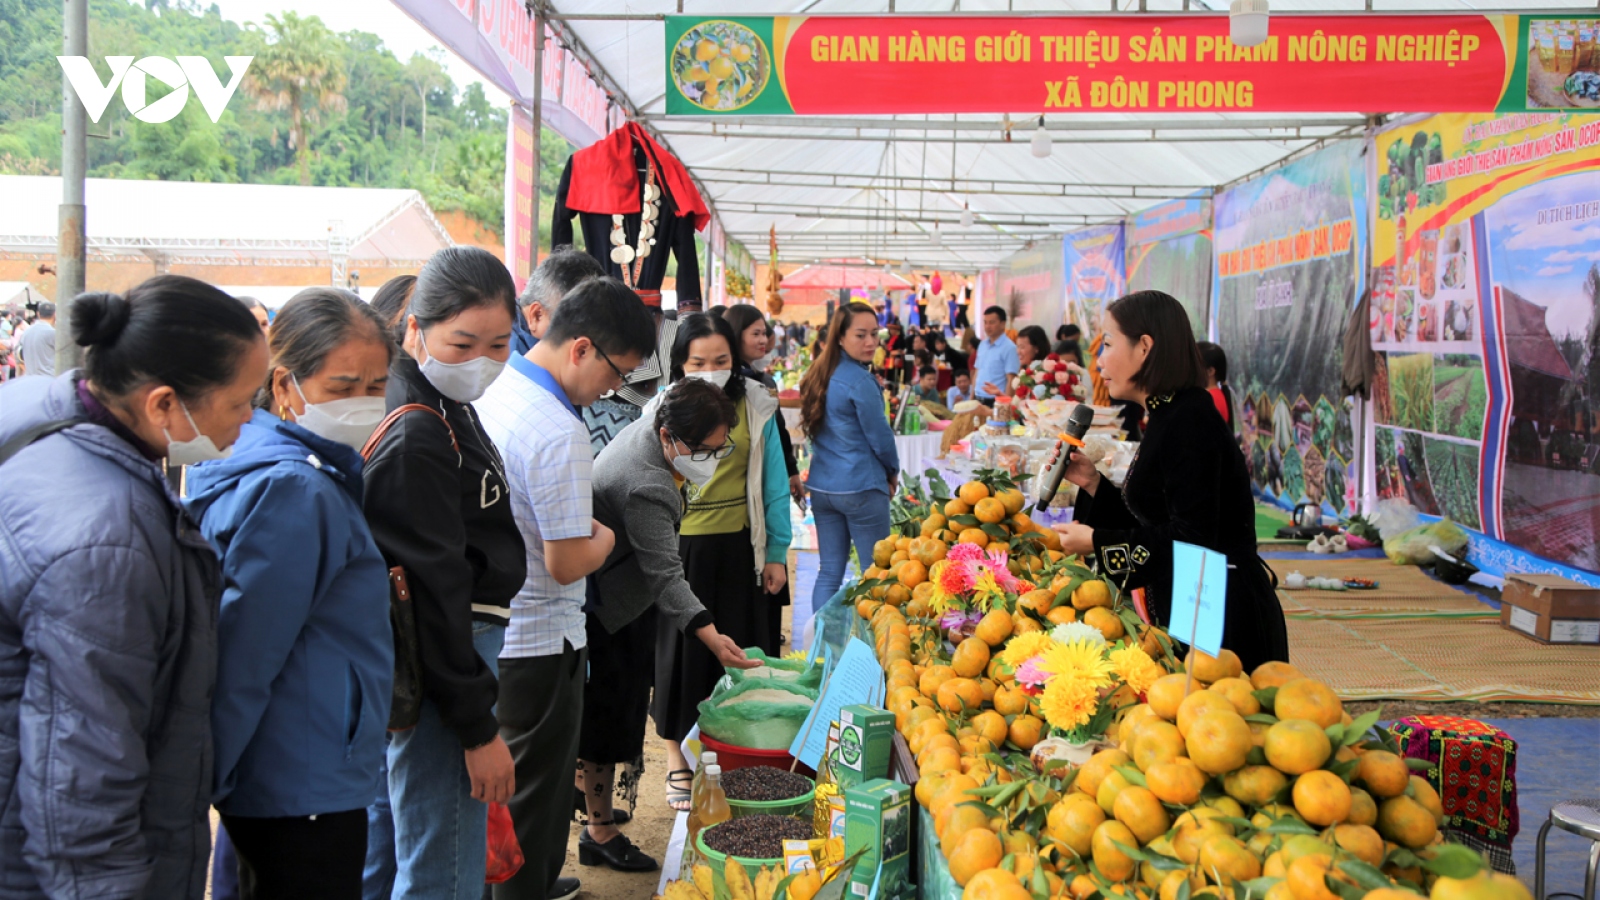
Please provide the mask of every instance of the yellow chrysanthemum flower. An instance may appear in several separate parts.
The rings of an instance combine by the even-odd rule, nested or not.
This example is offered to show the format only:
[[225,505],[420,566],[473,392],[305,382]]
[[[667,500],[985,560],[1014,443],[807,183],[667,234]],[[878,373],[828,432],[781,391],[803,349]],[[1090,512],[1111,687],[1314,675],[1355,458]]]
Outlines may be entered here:
[[1116,675],[1136,693],[1144,694],[1154,682],[1166,673],[1140,646],[1130,645],[1113,650],[1110,654],[1110,662]]
[[1064,731],[1068,731],[1088,723],[1098,709],[1100,700],[1098,688],[1087,678],[1075,671],[1051,677],[1040,699],[1041,710],[1049,726]]
[[933,617],[937,619],[957,605],[957,598],[944,590],[938,583],[934,581],[932,590],[928,594],[926,602]]
[[998,599],[1003,601],[1004,592],[998,584],[992,572],[985,568],[976,580],[973,590],[973,603],[974,607],[987,611],[993,608],[993,602]]
[[1058,677],[1075,673],[1091,686],[1096,688],[1108,685],[1112,671],[1111,665],[1105,658],[1102,646],[1080,640],[1065,644],[1052,642],[1051,646],[1045,650],[1039,669]]
[[1014,668],[1018,667],[1028,660],[1043,653],[1053,643],[1048,633],[1037,631],[1014,635],[1006,644],[1000,655],[1002,662]]

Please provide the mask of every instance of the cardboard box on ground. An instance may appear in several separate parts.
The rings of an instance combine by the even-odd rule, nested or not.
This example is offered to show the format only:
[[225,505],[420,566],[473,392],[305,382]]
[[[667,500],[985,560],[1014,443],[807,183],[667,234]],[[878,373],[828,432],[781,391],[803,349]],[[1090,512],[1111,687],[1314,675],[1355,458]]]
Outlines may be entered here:
[[1503,626],[1546,644],[1563,643],[1600,644],[1600,589],[1592,588],[1558,575],[1513,573],[1506,576],[1502,597],[1501,619]]

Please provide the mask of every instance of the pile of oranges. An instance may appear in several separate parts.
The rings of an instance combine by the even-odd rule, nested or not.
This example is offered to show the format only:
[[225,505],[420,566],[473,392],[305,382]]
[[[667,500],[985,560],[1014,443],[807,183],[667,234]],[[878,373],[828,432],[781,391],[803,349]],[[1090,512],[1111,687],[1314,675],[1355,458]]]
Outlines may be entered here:
[[[1376,712],[1353,720],[1333,690],[1287,663],[1270,662],[1247,674],[1232,651],[1172,660],[1165,635],[1118,611],[1111,589],[1040,538],[1040,552],[1012,559],[1013,573],[1042,586],[1018,596],[1012,609],[993,608],[947,651],[944,632],[925,610],[926,570],[947,552],[947,538],[1001,540],[993,531],[966,527],[952,535],[950,522],[972,514],[1015,535],[1039,534],[1016,497],[968,483],[960,496],[922,522],[920,538],[881,542],[866,578],[884,580],[863,592],[856,610],[868,622],[888,681],[887,705],[919,766],[914,795],[932,820],[952,876],[967,900],[1126,897],[1148,900],[1414,900],[1426,890],[1433,900],[1532,900],[1517,879],[1487,873],[1477,852],[1443,842],[1441,798],[1373,728]],[[1048,731],[1035,698],[1021,689],[999,656],[1012,636],[1081,620],[1114,641],[1132,637],[1173,672],[1155,681],[1142,696],[1127,695],[1100,748],[1079,765],[1045,762],[1041,771],[1028,757]]]

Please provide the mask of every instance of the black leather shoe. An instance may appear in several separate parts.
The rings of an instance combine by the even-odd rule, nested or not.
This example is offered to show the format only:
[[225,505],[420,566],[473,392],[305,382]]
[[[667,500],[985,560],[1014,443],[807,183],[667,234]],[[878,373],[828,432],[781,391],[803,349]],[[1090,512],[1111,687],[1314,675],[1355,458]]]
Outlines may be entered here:
[[[575,786],[574,801],[574,809],[581,825],[588,825],[586,802],[583,792]],[[612,820],[610,824],[617,826],[625,825],[631,821],[631,813],[627,810],[614,808],[612,814]]]
[[547,893],[547,900],[571,900],[579,893],[581,885],[579,879],[571,877],[559,877]]
[[631,872],[655,871],[660,867],[657,861],[638,850],[625,835],[619,834],[604,843],[593,841],[586,827],[580,835],[578,858],[580,864],[586,866],[606,865],[618,871]]

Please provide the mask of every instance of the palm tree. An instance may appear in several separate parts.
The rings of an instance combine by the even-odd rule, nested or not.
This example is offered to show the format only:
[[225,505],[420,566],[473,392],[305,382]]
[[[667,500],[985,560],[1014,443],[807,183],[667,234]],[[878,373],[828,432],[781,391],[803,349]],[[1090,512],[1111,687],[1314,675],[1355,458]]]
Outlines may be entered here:
[[252,26],[252,40],[255,59],[242,87],[261,110],[289,110],[291,121],[289,142],[296,155],[300,185],[311,185],[310,155],[305,125],[319,121],[321,110],[342,111],[348,106],[343,94],[348,82],[341,45],[336,37],[316,15],[304,19],[293,12],[265,15],[265,32]]

